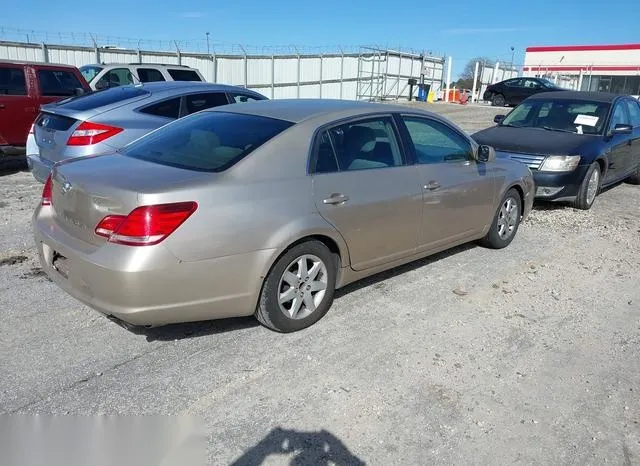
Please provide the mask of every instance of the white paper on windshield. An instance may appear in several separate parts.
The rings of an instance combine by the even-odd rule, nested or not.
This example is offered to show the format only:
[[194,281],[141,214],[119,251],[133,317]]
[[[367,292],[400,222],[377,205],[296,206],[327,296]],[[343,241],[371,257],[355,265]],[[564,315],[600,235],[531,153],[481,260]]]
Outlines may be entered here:
[[574,124],[579,125],[583,125],[593,127],[595,127],[599,119],[597,116],[578,114],[574,120]]
[[577,135],[578,134],[583,134],[583,132],[582,125],[578,125],[576,128]]

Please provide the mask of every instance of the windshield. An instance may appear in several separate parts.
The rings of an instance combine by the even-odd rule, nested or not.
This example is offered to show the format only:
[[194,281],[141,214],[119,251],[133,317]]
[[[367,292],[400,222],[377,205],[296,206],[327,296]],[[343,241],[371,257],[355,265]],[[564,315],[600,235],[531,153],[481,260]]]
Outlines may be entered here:
[[120,151],[123,155],[138,159],[188,170],[218,172],[226,170],[254,150],[292,125],[290,122],[265,117],[243,114],[203,111],[181,119],[169,124],[130,144]]
[[79,68],[79,69],[87,82],[90,83],[103,68],[96,66],[83,66]]
[[526,127],[557,131],[566,131],[579,134],[601,134],[611,105],[607,102],[535,99],[524,102],[515,108],[502,122],[501,126]]

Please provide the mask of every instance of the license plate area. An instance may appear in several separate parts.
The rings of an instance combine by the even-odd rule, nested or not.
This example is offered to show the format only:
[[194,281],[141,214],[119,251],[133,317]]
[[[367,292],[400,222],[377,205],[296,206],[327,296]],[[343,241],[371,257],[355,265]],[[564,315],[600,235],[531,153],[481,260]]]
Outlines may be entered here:
[[55,270],[66,279],[69,279],[70,260],[64,256],[57,251],[53,251],[52,259],[51,263],[51,267]]

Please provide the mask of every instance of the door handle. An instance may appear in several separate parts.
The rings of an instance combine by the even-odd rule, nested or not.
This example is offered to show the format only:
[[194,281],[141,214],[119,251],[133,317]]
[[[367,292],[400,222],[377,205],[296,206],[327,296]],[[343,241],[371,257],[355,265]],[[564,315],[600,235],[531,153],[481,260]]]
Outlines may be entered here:
[[5,107],[5,105],[4,104],[0,104],[0,109],[4,109]]
[[349,199],[348,197],[343,194],[339,193],[334,193],[328,198],[323,200],[323,203],[327,205],[339,205],[344,203],[348,201]]
[[425,188],[423,189],[433,191],[438,189],[442,186],[436,181],[431,181],[423,187]]

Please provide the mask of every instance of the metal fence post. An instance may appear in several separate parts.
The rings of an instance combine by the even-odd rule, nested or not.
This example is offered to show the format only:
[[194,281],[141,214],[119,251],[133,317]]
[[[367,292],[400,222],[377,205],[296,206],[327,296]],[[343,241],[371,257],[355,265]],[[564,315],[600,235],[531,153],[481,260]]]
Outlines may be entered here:
[[275,97],[275,55],[272,54],[271,57],[271,98],[274,99]]
[[43,41],[41,45],[42,52],[42,56],[44,63],[49,63],[48,51],[47,46]]
[[319,65],[320,70],[319,86],[319,98],[322,99],[323,78],[323,54],[320,54],[320,67]]
[[100,57],[100,50],[98,46],[97,41],[93,35],[94,34],[90,34],[94,47],[95,61],[95,63],[99,64],[101,62]]
[[212,82],[215,83],[217,83],[217,67],[218,69],[217,56],[215,52],[214,53],[211,57],[212,61],[212,70],[213,78]]
[[178,65],[182,65],[182,61],[181,52],[178,45],[176,41],[174,41],[174,42],[176,49],[176,54],[178,62]]
[[248,59],[246,51],[242,45],[239,45],[239,46],[243,53],[243,83],[245,88],[247,88],[248,82]]
[[343,90],[344,70],[344,53],[341,47],[341,52],[340,73],[340,91],[339,96],[341,100],[343,97]]
[[297,48],[298,47],[295,48],[297,55],[297,97],[299,100],[300,96],[300,88],[301,68],[301,59],[300,54]]
[[402,60],[403,56],[401,52],[399,55],[399,61],[397,79],[397,87],[396,100],[398,100],[400,95],[400,82],[401,78]]

